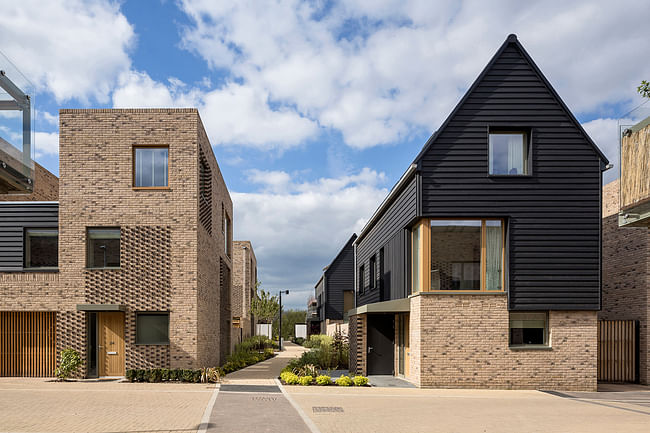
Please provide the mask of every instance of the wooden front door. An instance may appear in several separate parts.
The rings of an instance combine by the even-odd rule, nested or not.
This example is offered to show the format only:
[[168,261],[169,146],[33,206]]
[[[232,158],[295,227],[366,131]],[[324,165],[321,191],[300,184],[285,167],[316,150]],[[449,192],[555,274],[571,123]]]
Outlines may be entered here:
[[125,376],[125,355],[124,332],[124,315],[120,312],[100,312],[98,316],[99,350],[98,349],[99,369],[99,376]]

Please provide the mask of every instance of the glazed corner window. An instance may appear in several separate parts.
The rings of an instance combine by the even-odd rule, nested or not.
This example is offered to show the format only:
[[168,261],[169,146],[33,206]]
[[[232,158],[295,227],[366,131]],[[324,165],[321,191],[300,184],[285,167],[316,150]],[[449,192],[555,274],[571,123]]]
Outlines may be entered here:
[[87,231],[87,268],[118,268],[120,265],[120,228],[89,228]]
[[160,188],[168,186],[168,155],[169,149],[166,147],[134,147],[134,187],[143,188]]
[[51,229],[26,229],[24,238],[25,258],[24,267],[31,269],[49,269],[58,267],[58,229],[53,228]]
[[160,345],[169,344],[169,313],[137,313],[136,318],[136,344],[141,344]]
[[497,219],[437,220],[422,220],[413,230],[412,262],[413,266],[413,293],[420,291],[504,291],[504,239],[503,220]]
[[489,135],[489,175],[529,175],[529,155],[528,134],[525,132],[491,132]]
[[548,315],[544,312],[511,312],[509,321],[510,337],[510,346],[539,345],[548,345]]

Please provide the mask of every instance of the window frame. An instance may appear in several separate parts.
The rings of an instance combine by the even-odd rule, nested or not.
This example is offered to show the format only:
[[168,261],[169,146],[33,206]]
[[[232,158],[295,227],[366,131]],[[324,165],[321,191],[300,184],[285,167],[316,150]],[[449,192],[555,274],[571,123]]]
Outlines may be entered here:
[[364,293],[365,289],[365,264],[362,264],[358,269],[359,274],[358,275],[358,281],[357,281],[359,288],[358,286],[358,290],[360,294]]
[[[487,144],[486,148],[487,156],[487,164],[486,171],[488,177],[497,179],[502,178],[506,179],[510,178],[514,179],[517,178],[522,179],[531,178],[533,175],[533,132],[532,128],[507,126],[498,126],[492,125],[487,127]],[[526,174],[494,174],[490,173],[490,150],[491,146],[490,141],[490,136],[493,134],[524,134],[527,153],[527,158],[525,162],[525,165],[527,172]]]
[[[121,227],[117,226],[111,226],[107,227],[101,226],[92,226],[90,227],[86,227],[86,269],[91,270],[117,270],[121,269],[122,262],[121,251]],[[119,266],[99,266],[101,267],[94,266],[90,266],[90,235],[90,230],[116,230],[120,232],[119,243],[119,258],[120,262]]]
[[[134,144],[132,147],[132,190],[170,190],[170,180],[169,176],[170,170],[170,146],[167,144]],[[140,148],[157,149],[167,149],[167,186],[136,186],[136,149]]]
[[[461,293],[468,294],[484,293],[499,294],[507,292],[506,283],[507,266],[506,257],[506,219],[495,217],[435,217],[420,219],[413,227],[411,231],[412,240],[411,245],[411,270],[412,278],[411,291],[412,295],[422,292],[449,294],[457,294]],[[454,290],[431,290],[431,221],[481,221],[481,256],[480,263],[481,281],[479,290],[472,289]],[[486,289],[487,238],[486,221],[501,221],[501,261],[502,265],[501,280],[501,289]],[[420,253],[419,260],[416,259],[414,246],[415,240],[415,231],[420,228]],[[415,278],[419,273],[419,287],[415,287]],[[416,269],[416,264],[421,264],[421,269]]]
[[[514,350],[539,349],[551,349],[550,333],[549,318],[549,311],[509,311],[508,318],[508,344],[509,348]],[[518,314],[537,314],[544,315],[544,319],[543,344],[529,344],[525,343],[519,344],[513,344],[512,342],[511,329],[512,331],[511,323],[513,320],[513,315]]]
[[376,254],[375,254],[370,257],[369,262],[369,290],[373,290],[377,288],[376,279],[377,281],[377,268],[376,270],[377,265]]
[[[170,311],[135,311],[135,328],[136,326],[135,335],[135,345],[144,346],[170,346]],[[139,341],[138,336],[138,329],[139,327],[138,318],[142,316],[167,316],[167,342],[157,343],[144,343]]]
[[[59,231],[58,227],[24,227],[23,230],[23,269],[30,272],[35,271],[55,271],[59,269],[58,262],[58,243]],[[28,233],[30,230],[37,231],[56,231],[57,245],[57,266],[44,266],[40,267],[32,266],[27,266],[27,259],[29,250],[28,247]]]

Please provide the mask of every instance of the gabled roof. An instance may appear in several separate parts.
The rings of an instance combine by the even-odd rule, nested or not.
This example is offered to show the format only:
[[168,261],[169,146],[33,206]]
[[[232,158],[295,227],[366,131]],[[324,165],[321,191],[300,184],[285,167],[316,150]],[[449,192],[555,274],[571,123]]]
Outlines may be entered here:
[[330,263],[330,264],[325,267],[323,273],[325,273],[329,270],[332,265],[343,253],[356,239],[357,237],[356,233],[353,233],[352,235],[340,250],[334,258]]
[[609,162],[607,158],[589,136],[581,125],[552,86],[519,41],[515,34],[510,34],[468,90],[437,131],[433,133],[415,159],[413,163],[418,164],[422,157],[429,149],[432,144],[445,129],[469,97],[476,89],[486,75],[491,69],[509,45],[514,45],[525,59],[547,88],[549,92],[557,101],[566,114],[580,132],[598,155],[602,162],[601,166],[603,170]]

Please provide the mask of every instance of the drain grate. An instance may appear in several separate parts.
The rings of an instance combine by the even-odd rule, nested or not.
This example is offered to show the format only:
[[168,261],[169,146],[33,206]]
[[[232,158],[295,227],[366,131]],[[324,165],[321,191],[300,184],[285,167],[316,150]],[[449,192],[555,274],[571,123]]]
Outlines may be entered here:
[[343,413],[344,411],[342,407],[334,406],[314,406],[313,408],[312,406],[313,413]]

